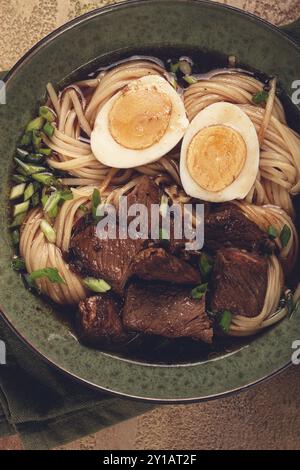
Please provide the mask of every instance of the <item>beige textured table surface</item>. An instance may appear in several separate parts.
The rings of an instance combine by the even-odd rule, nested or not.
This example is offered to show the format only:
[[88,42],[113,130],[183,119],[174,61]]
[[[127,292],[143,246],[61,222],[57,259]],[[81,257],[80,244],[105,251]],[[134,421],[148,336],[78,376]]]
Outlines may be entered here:
[[[300,367],[294,367],[265,383],[240,394],[220,400],[201,404],[180,406],[165,406],[141,416],[66,445],[63,449],[173,449],[300,449]],[[108,1],[65,0],[0,0],[0,70],[8,69],[30,47],[38,40],[58,26],[70,19],[94,8],[112,2]],[[300,0],[223,0],[219,2],[233,5],[261,16],[276,24],[288,23],[300,17]],[[18,436],[0,440],[0,449],[20,449],[21,445]]]

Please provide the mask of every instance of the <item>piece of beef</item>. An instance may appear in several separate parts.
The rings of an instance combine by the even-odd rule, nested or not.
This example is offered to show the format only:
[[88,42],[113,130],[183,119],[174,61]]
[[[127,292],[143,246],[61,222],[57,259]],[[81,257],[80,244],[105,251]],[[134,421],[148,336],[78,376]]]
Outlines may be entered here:
[[168,253],[162,248],[151,247],[140,252],[135,258],[131,268],[131,272],[140,278],[146,280],[153,280],[169,282],[179,284],[195,284],[200,283],[201,279],[199,270],[195,269],[192,265],[188,264],[185,260],[178,258]]
[[132,283],[128,288],[126,295],[123,313],[123,320],[124,326],[130,330],[172,338],[189,337],[209,343],[212,343],[213,332],[210,321],[207,316],[205,309],[205,300],[204,295],[201,300],[196,300],[191,297],[191,288],[187,287],[164,284],[144,283]]
[[258,226],[245,216],[241,210],[235,206],[227,204],[223,209],[221,205],[218,211],[208,214],[205,218],[205,246],[211,250],[216,251],[222,247],[234,247],[258,252],[269,253],[273,252],[275,248],[274,242],[270,241],[268,234],[260,229]]
[[256,254],[243,251],[233,248],[225,248],[217,251],[212,278],[211,289],[211,309],[217,312],[221,312],[225,310],[230,310],[233,314],[237,314],[248,317],[255,317],[260,313],[263,307],[267,288],[268,276],[268,266],[267,259]]
[[129,338],[123,327],[120,317],[121,307],[121,302],[112,294],[107,293],[90,297],[84,300],[79,303],[79,308],[76,319],[76,329],[79,337],[82,342],[88,345],[99,347],[105,347],[126,342]]
[[131,274],[130,266],[135,255],[143,249],[146,240],[128,238],[123,240],[118,238],[114,239],[101,240],[97,235],[97,230],[95,225],[92,224],[87,226],[84,230],[72,237],[70,245],[70,266],[83,275],[88,275],[103,279],[110,284],[114,292],[122,295],[127,281]]
[[[123,239],[119,238],[119,226],[116,227],[116,238],[103,240],[97,236],[97,228],[91,219],[86,221],[79,220],[73,231],[68,258],[71,267],[82,275],[88,275],[105,279],[111,286],[114,292],[122,295],[128,278],[136,273],[144,279],[154,279],[180,283],[196,283],[200,281],[198,272],[183,259],[175,258],[171,253],[176,250],[170,248],[176,243],[159,240],[154,241],[150,239],[130,238]],[[138,184],[128,196],[128,208],[131,204],[139,202],[146,205],[150,214],[151,204],[158,204],[160,200],[160,191],[157,185],[148,177],[142,177]],[[157,246],[164,245],[164,249],[148,251],[144,254],[140,252],[150,246]],[[156,267],[156,262],[160,262],[160,268]],[[142,262],[146,263],[144,268]]]

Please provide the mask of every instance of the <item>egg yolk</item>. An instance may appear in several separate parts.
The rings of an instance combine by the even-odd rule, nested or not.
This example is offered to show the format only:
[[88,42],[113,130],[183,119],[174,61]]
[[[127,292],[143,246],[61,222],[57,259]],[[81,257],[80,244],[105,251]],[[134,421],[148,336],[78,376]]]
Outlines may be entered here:
[[193,138],[188,148],[187,155],[187,167],[191,176],[200,187],[211,192],[217,192],[229,186],[239,175],[244,166],[247,155],[247,148],[244,140],[238,132],[230,127],[219,125],[215,125],[200,130]]
[[136,87],[127,87],[114,103],[109,114],[109,124],[110,132],[114,139],[121,145],[129,149],[142,150],[150,147],[159,141],[163,137],[169,126],[172,109],[172,103],[167,94],[160,91],[156,86],[146,87]]

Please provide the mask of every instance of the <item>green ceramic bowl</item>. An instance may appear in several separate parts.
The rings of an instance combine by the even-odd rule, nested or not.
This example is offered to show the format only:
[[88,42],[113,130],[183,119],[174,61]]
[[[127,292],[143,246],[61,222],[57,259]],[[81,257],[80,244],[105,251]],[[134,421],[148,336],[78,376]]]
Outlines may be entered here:
[[[209,51],[236,56],[240,62],[271,75],[278,75],[288,95],[292,95],[292,83],[300,78],[300,48],[286,34],[273,26],[241,11],[210,2],[185,0],[144,0],[125,3],[100,9],[79,18],[62,27],[44,39],[23,57],[6,77],[7,95],[7,105],[0,105],[0,147],[1,197],[0,232],[1,242],[0,265],[1,282],[0,303],[4,317],[21,338],[50,363],[81,381],[103,390],[126,396],[166,402],[181,402],[218,397],[254,384],[285,368],[291,362],[292,342],[300,339],[300,318],[296,316],[286,320],[229,353],[224,352],[211,359],[196,361],[189,359],[180,364],[150,364],[114,354],[110,354],[86,348],[78,343],[67,324],[61,321],[58,314],[50,304],[27,291],[19,277],[10,267],[12,250],[8,227],[9,223],[7,201],[12,163],[17,141],[25,125],[37,109],[37,102],[44,97],[46,82],[59,83],[83,65],[90,69],[94,61],[108,61],[111,55],[127,54],[138,48],[151,50],[168,48]],[[297,24],[290,30],[297,36]]]

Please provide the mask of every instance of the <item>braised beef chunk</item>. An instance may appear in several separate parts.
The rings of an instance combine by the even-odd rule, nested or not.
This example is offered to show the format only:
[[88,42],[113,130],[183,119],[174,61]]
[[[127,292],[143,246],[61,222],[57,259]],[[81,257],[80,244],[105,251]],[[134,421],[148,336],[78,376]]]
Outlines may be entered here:
[[156,183],[151,179],[147,176],[143,176],[139,181],[132,191],[128,194],[127,199],[127,203],[128,207],[136,203],[145,205],[150,213],[151,209],[151,204],[160,204],[162,192]]
[[86,299],[79,304],[79,309],[76,320],[76,329],[81,340],[86,344],[93,346],[109,346],[118,343],[124,342],[129,338],[123,327],[120,317],[121,305],[118,299],[109,293],[97,295]]
[[143,248],[145,241],[140,239],[135,240],[129,238],[123,240],[118,238],[114,239],[101,240],[97,235],[96,230],[96,226],[92,224],[88,226],[82,231],[78,233],[71,239],[70,248],[71,267],[82,274],[102,278],[111,285],[114,292],[122,294],[126,283],[131,274],[130,267],[132,261],[136,254]]
[[131,269],[131,272],[140,278],[146,280],[153,280],[162,281],[180,284],[195,284],[200,282],[200,272],[198,271],[192,266],[185,261],[168,253],[162,248],[149,248],[142,251],[136,256]]
[[226,208],[211,213],[205,217],[205,247],[209,248],[210,250],[215,251],[219,248],[224,247],[234,247],[244,249],[251,251],[264,252],[269,253],[274,251],[275,245],[269,238],[267,233],[263,231],[254,223],[244,215],[242,211],[235,206],[231,205],[226,205]]
[[250,253],[233,248],[225,248],[217,251],[211,286],[212,291],[211,300],[211,309],[217,312],[221,312],[225,310],[230,310],[233,314],[237,314],[248,317],[255,317],[260,313],[263,307],[267,288],[268,272],[268,268],[267,259],[256,254]]
[[191,288],[164,284],[133,283],[129,286],[127,291],[123,313],[123,322],[125,327],[131,330],[172,338],[189,337],[209,343],[212,343],[213,332],[210,321],[207,316],[205,310],[205,298],[198,300],[191,298]]

